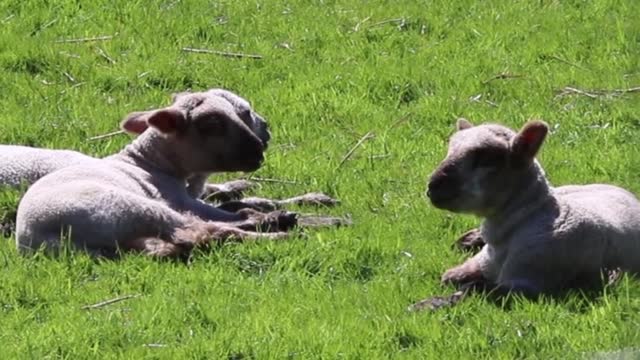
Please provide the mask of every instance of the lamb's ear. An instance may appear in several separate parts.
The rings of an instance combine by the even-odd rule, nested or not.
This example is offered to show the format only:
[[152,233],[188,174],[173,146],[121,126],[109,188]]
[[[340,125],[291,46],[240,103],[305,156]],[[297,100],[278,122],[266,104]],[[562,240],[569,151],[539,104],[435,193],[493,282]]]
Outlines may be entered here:
[[456,128],[458,131],[467,129],[473,127],[473,124],[468,120],[464,118],[458,118],[456,124]]
[[175,133],[182,130],[186,125],[186,116],[182,111],[172,108],[166,108],[154,111],[147,117],[147,123],[161,132],[167,134]]
[[138,135],[145,131],[148,128],[147,117],[151,112],[147,111],[148,112],[135,112],[131,113],[122,121],[120,125],[121,129],[129,133]]
[[534,120],[526,123],[515,137],[511,140],[511,152],[519,160],[527,162],[531,161],[536,155],[545,139],[548,132],[548,126],[545,122],[538,120]]

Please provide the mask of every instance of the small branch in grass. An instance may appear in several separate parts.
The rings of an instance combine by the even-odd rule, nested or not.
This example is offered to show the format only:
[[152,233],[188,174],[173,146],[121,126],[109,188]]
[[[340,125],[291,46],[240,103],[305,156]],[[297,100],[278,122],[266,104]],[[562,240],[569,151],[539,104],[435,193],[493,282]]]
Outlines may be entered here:
[[90,309],[94,309],[99,308],[119,302],[130,299],[136,298],[142,295],[140,294],[135,294],[131,295],[127,295],[97,303],[95,304],[83,306],[81,309],[85,310]]
[[640,93],[640,87],[635,87],[624,89],[613,89],[609,90],[597,89],[585,90],[573,87],[567,86],[562,89],[558,91],[556,97],[561,97],[566,96],[577,95],[586,96],[593,99],[596,99],[600,97],[608,97],[621,96],[625,94],[632,93]]
[[65,71],[63,71],[62,74],[72,83],[76,83],[76,81],[74,77],[72,75]]
[[144,347],[155,348],[163,348],[169,346],[165,344],[155,343],[151,343],[149,344],[145,344],[141,345]]
[[402,116],[389,126],[389,129],[392,129],[408,121],[410,116],[412,115],[412,113],[408,113]]
[[236,53],[220,51],[216,50],[204,49],[192,48],[186,47],[181,49],[182,51],[195,53],[201,53],[217,55],[227,57],[239,58],[262,59],[263,57],[262,55],[252,54]]
[[495,80],[510,79],[522,78],[525,76],[518,74],[513,74],[504,72],[495,75],[481,82],[484,86],[485,85]]
[[7,22],[16,16],[14,15],[16,14],[12,14],[10,15],[9,15],[2,20],[2,23],[6,23]]
[[394,23],[404,23],[406,19],[402,18],[396,18],[394,19],[389,19],[374,23],[368,26],[367,29],[369,29],[385,25],[385,24]]
[[587,71],[590,70],[586,68],[575,63],[573,63],[558,56],[554,55],[545,55],[541,58],[546,59],[550,59],[558,61],[577,68]]
[[100,140],[103,139],[108,138],[122,134],[125,134],[126,132],[122,130],[117,130],[119,131],[116,131],[104,134],[91,137],[87,138],[88,141]]
[[297,185],[301,184],[300,182],[289,180],[278,179],[270,178],[250,177],[247,180],[259,182],[278,183],[292,185]]
[[103,49],[98,47],[97,50],[98,54],[108,61],[108,62],[112,64],[116,64],[116,61],[109,56]]
[[353,29],[354,32],[358,32],[360,28],[363,24],[369,20],[370,20],[370,17],[367,17],[357,23]]
[[84,85],[87,82],[80,82],[76,83],[67,88],[63,89],[60,93],[61,94],[63,94],[70,90]]
[[110,35],[106,36],[90,37],[85,38],[65,39],[61,39],[56,41],[56,43],[81,43],[85,42],[104,41],[110,40],[114,37]]
[[339,164],[338,163],[337,169],[339,169],[353,154],[364,142],[371,139],[375,137],[375,136],[372,132],[368,132],[363,136],[359,139],[359,140],[344,156]]

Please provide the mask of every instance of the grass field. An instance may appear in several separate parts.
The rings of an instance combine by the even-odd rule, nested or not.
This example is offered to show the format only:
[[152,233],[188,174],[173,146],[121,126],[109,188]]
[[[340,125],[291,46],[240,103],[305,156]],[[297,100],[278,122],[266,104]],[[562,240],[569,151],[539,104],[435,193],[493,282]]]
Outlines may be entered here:
[[[228,245],[209,253],[197,253],[191,265],[160,262],[132,255],[118,262],[95,262],[83,255],[70,254],[57,259],[17,256],[12,237],[0,242],[0,358],[18,358],[256,358],[587,358],[595,352],[624,352],[640,357],[640,284],[629,277],[593,301],[577,295],[565,300],[519,301],[506,310],[479,296],[435,313],[408,313],[405,307],[420,298],[453,291],[439,284],[440,273],[469,256],[450,248],[456,237],[479,222],[472,217],[449,214],[431,207],[423,196],[426,178],[443,156],[456,117],[463,116],[476,122],[495,121],[517,128],[530,118],[543,118],[554,128],[539,158],[554,184],[605,182],[621,185],[640,195],[640,94],[556,96],[563,87],[608,90],[640,86],[640,2],[633,0],[452,1],[261,0],[191,1],[29,1],[7,0],[0,3],[0,142],[69,148],[100,156],[118,151],[129,140],[124,136],[89,142],[87,137],[113,131],[128,112],[167,105],[170,92],[223,86],[244,95],[270,122],[274,138],[265,166],[253,176],[290,180],[296,184],[264,183],[257,195],[279,197],[320,190],[343,200],[339,208],[321,211],[353,217],[353,227],[309,232],[307,237],[279,243]],[[260,60],[183,52],[183,46],[260,55]],[[0,216],[9,217],[20,199],[17,191],[0,191]],[[141,296],[94,310],[81,310],[81,306],[135,293]],[[341,165],[344,155],[368,132],[375,134]],[[59,42],[59,40],[113,36],[103,41]],[[236,178],[245,174],[224,174],[215,180]],[[498,73],[519,76],[493,79]]]

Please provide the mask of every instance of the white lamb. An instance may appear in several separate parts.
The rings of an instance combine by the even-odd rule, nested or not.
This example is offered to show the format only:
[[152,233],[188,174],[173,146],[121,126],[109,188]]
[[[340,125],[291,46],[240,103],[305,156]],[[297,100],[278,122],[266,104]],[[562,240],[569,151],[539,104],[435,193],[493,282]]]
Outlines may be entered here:
[[[180,94],[170,107],[153,111],[132,113],[122,124],[124,130],[142,134],[119,153],[102,159],[85,159],[78,165],[64,167],[41,178],[28,189],[18,207],[16,229],[16,244],[21,251],[28,251],[44,247],[49,250],[59,249],[61,236],[68,237],[72,244],[93,254],[109,254],[118,250],[136,250],[159,256],[177,255],[194,246],[228,238],[277,238],[285,235],[281,233],[258,233],[245,231],[216,221],[234,221],[239,225],[247,221],[247,213],[228,213],[195,199],[186,192],[186,180],[195,175],[224,171],[252,171],[258,168],[263,160],[264,143],[236,113],[233,104],[215,92]],[[263,221],[275,223],[292,221],[286,214],[276,214],[275,218],[257,217],[255,222],[249,221],[252,226]]]
[[[0,186],[6,186],[14,188],[30,185],[43,176],[61,168],[78,164],[86,160],[94,158],[76,151],[38,148],[15,145],[0,145]],[[194,174],[187,182],[187,192],[196,198],[205,195],[215,199],[225,200],[237,196],[254,185],[250,182],[243,180],[232,181],[222,184],[207,184],[206,182],[210,174]],[[222,89],[210,89],[207,93],[216,96],[220,96],[232,104],[237,115],[263,142],[265,150],[271,137],[266,121],[263,117],[254,111],[247,100],[232,92]],[[131,133],[137,136],[148,128],[145,124],[140,124],[141,126],[129,129]],[[184,92],[173,95],[173,103],[180,97],[190,93]],[[140,112],[136,114],[144,114],[150,112]]]
[[542,294],[556,294],[572,288],[594,285],[600,282],[603,269],[619,269],[636,274],[640,272],[640,203],[634,195],[619,187],[601,184],[564,186],[556,188],[550,186],[541,167],[535,157],[548,132],[548,126],[542,121],[530,121],[517,133],[503,126],[490,124],[475,126],[462,118],[457,125],[458,131],[451,137],[447,156],[433,173],[429,181],[427,195],[436,207],[454,212],[474,214],[484,218],[480,232],[486,244],[480,252],[462,264],[445,272],[441,281],[460,285],[476,282],[486,282],[500,294],[516,292],[532,298]]

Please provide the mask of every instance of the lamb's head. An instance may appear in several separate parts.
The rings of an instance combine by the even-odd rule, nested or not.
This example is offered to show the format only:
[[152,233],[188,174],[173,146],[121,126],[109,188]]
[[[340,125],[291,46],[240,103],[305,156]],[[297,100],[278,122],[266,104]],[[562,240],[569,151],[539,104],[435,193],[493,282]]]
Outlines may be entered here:
[[[241,120],[260,138],[263,143],[265,150],[271,137],[266,120],[259,114],[252,109],[251,105],[247,100],[228,90],[222,89],[212,89],[205,91],[208,95],[221,97],[228,101],[234,108],[236,113]],[[182,92],[180,93],[173,94],[173,101],[175,102],[180,98],[192,94],[189,92]]]
[[431,175],[428,184],[427,195],[434,206],[456,212],[470,213],[485,217],[498,209],[517,191],[524,191],[523,187],[541,171],[535,157],[545,138],[549,127],[542,121],[528,121],[518,133],[501,125],[487,124],[475,126],[465,119],[458,119],[457,130],[450,138],[447,156]]
[[[176,97],[172,105],[167,108],[144,112],[131,113],[123,122],[121,126],[127,132],[141,132],[148,127],[155,133],[160,133],[169,149],[168,154],[186,172],[252,171],[259,168],[264,158],[264,146],[262,141],[237,114],[233,105],[223,97],[206,92],[184,94]],[[144,142],[144,137],[155,136],[146,132],[141,137]]]

